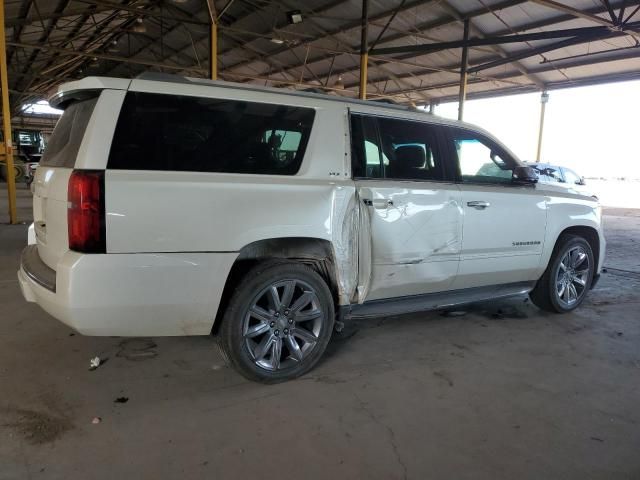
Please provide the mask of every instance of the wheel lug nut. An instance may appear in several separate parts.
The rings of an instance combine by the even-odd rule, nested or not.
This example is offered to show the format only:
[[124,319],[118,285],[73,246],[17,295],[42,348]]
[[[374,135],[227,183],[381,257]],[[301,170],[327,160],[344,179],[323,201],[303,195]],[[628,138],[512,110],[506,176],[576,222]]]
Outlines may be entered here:
[[291,318],[289,318],[288,321],[289,324],[293,324],[293,319]]
[[275,330],[274,333],[275,336],[279,336],[279,330]]
[[275,322],[271,321],[273,322],[270,322],[270,327],[273,328],[275,326]]
[[279,311],[278,313],[277,311],[275,314],[275,317],[279,317],[280,315]]
[[283,332],[286,336],[289,332],[289,331],[286,327],[283,331]]
[[285,310],[284,314],[287,315],[289,314],[289,310]]

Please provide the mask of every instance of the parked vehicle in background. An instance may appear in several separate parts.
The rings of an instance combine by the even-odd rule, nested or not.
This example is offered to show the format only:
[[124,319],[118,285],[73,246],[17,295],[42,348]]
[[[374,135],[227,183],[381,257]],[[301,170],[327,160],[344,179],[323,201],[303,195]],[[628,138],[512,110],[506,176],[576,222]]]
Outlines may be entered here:
[[61,86],[51,105],[64,109],[36,174],[34,185],[34,220],[18,274],[24,297],[83,334],[116,336],[217,335],[225,356],[237,370],[250,379],[277,383],[309,372],[321,357],[336,325],[353,318],[408,313],[527,293],[538,307],[563,314],[578,307],[599,277],[605,252],[600,206],[592,197],[539,185],[537,175],[491,135],[476,127],[404,107],[316,94],[169,76],[144,76],[132,80],[91,77]]
[[[12,132],[12,141],[14,148],[14,177],[17,182],[23,181],[28,185],[30,185],[33,172],[37,166],[41,158],[46,145],[46,137],[41,131],[24,129],[14,129]],[[6,149],[2,131],[0,131],[0,178],[7,179],[6,162]]]
[[25,165],[25,173],[24,177],[25,183],[28,187],[31,186],[32,183],[34,179],[36,170],[38,168],[39,162],[35,162],[31,161],[33,162],[26,162]]
[[574,171],[566,167],[546,163],[530,162],[525,163],[533,168],[538,175],[540,184],[556,185],[572,189],[586,195],[598,198],[591,188],[588,187],[585,179]]

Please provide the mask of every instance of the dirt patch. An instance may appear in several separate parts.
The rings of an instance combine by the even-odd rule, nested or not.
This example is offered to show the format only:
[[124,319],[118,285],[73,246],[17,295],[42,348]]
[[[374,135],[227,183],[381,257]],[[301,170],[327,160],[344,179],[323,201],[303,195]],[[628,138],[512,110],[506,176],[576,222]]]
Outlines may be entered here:
[[27,409],[9,408],[2,412],[9,420],[1,425],[13,429],[18,433],[29,443],[35,445],[39,445],[49,443],[54,441],[66,432],[74,428],[74,426],[68,418],[52,415],[46,412]]

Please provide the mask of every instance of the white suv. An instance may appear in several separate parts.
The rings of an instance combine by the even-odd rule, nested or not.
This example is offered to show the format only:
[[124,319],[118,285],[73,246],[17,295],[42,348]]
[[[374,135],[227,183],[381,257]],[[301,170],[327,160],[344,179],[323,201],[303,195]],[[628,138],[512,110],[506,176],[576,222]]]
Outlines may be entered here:
[[335,326],[350,318],[414,312],[529,292],[535,304],[546,310],[565,313],[577,307],[598,278],[605,250],[600,207],[594,199],[568,191],[539,190],[535,173],[486,132],[466,124],[449,121],[402,107],[337,97],[186,78],[147,75],[133,80],[91,77],[63,85],[50,102],[65,110],[50,140],[34,181],[34,220],[18,274],[24,297],[83,334],[118,336],[217,335],[223,350],[234,367],[249,378],[270,383],[292,378],[311,370],[323,353]]

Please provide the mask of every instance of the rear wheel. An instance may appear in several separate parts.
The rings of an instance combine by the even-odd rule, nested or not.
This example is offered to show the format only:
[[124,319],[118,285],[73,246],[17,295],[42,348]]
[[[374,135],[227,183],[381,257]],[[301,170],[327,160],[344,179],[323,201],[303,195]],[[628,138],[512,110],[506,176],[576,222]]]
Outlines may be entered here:
[[560,313],[565,313],[573,310],[581,304],[590,288],[595,267],[595,261],[593,252],[588,242],[583,238],[575,235],[565,234],[560,237],[554,251],[552,258],[545,272],[530,295],[533,303],[543,310]]
[[239,372],[249,379],[266,383],[275,383],[298,377],[313,368],[324,352],[332,333],[335,313],[331,292],[321,276],[305,265],[291,262],[263,263],[249,271],[234,292],[224,316],[220,332],[220,343],[226,357]]

